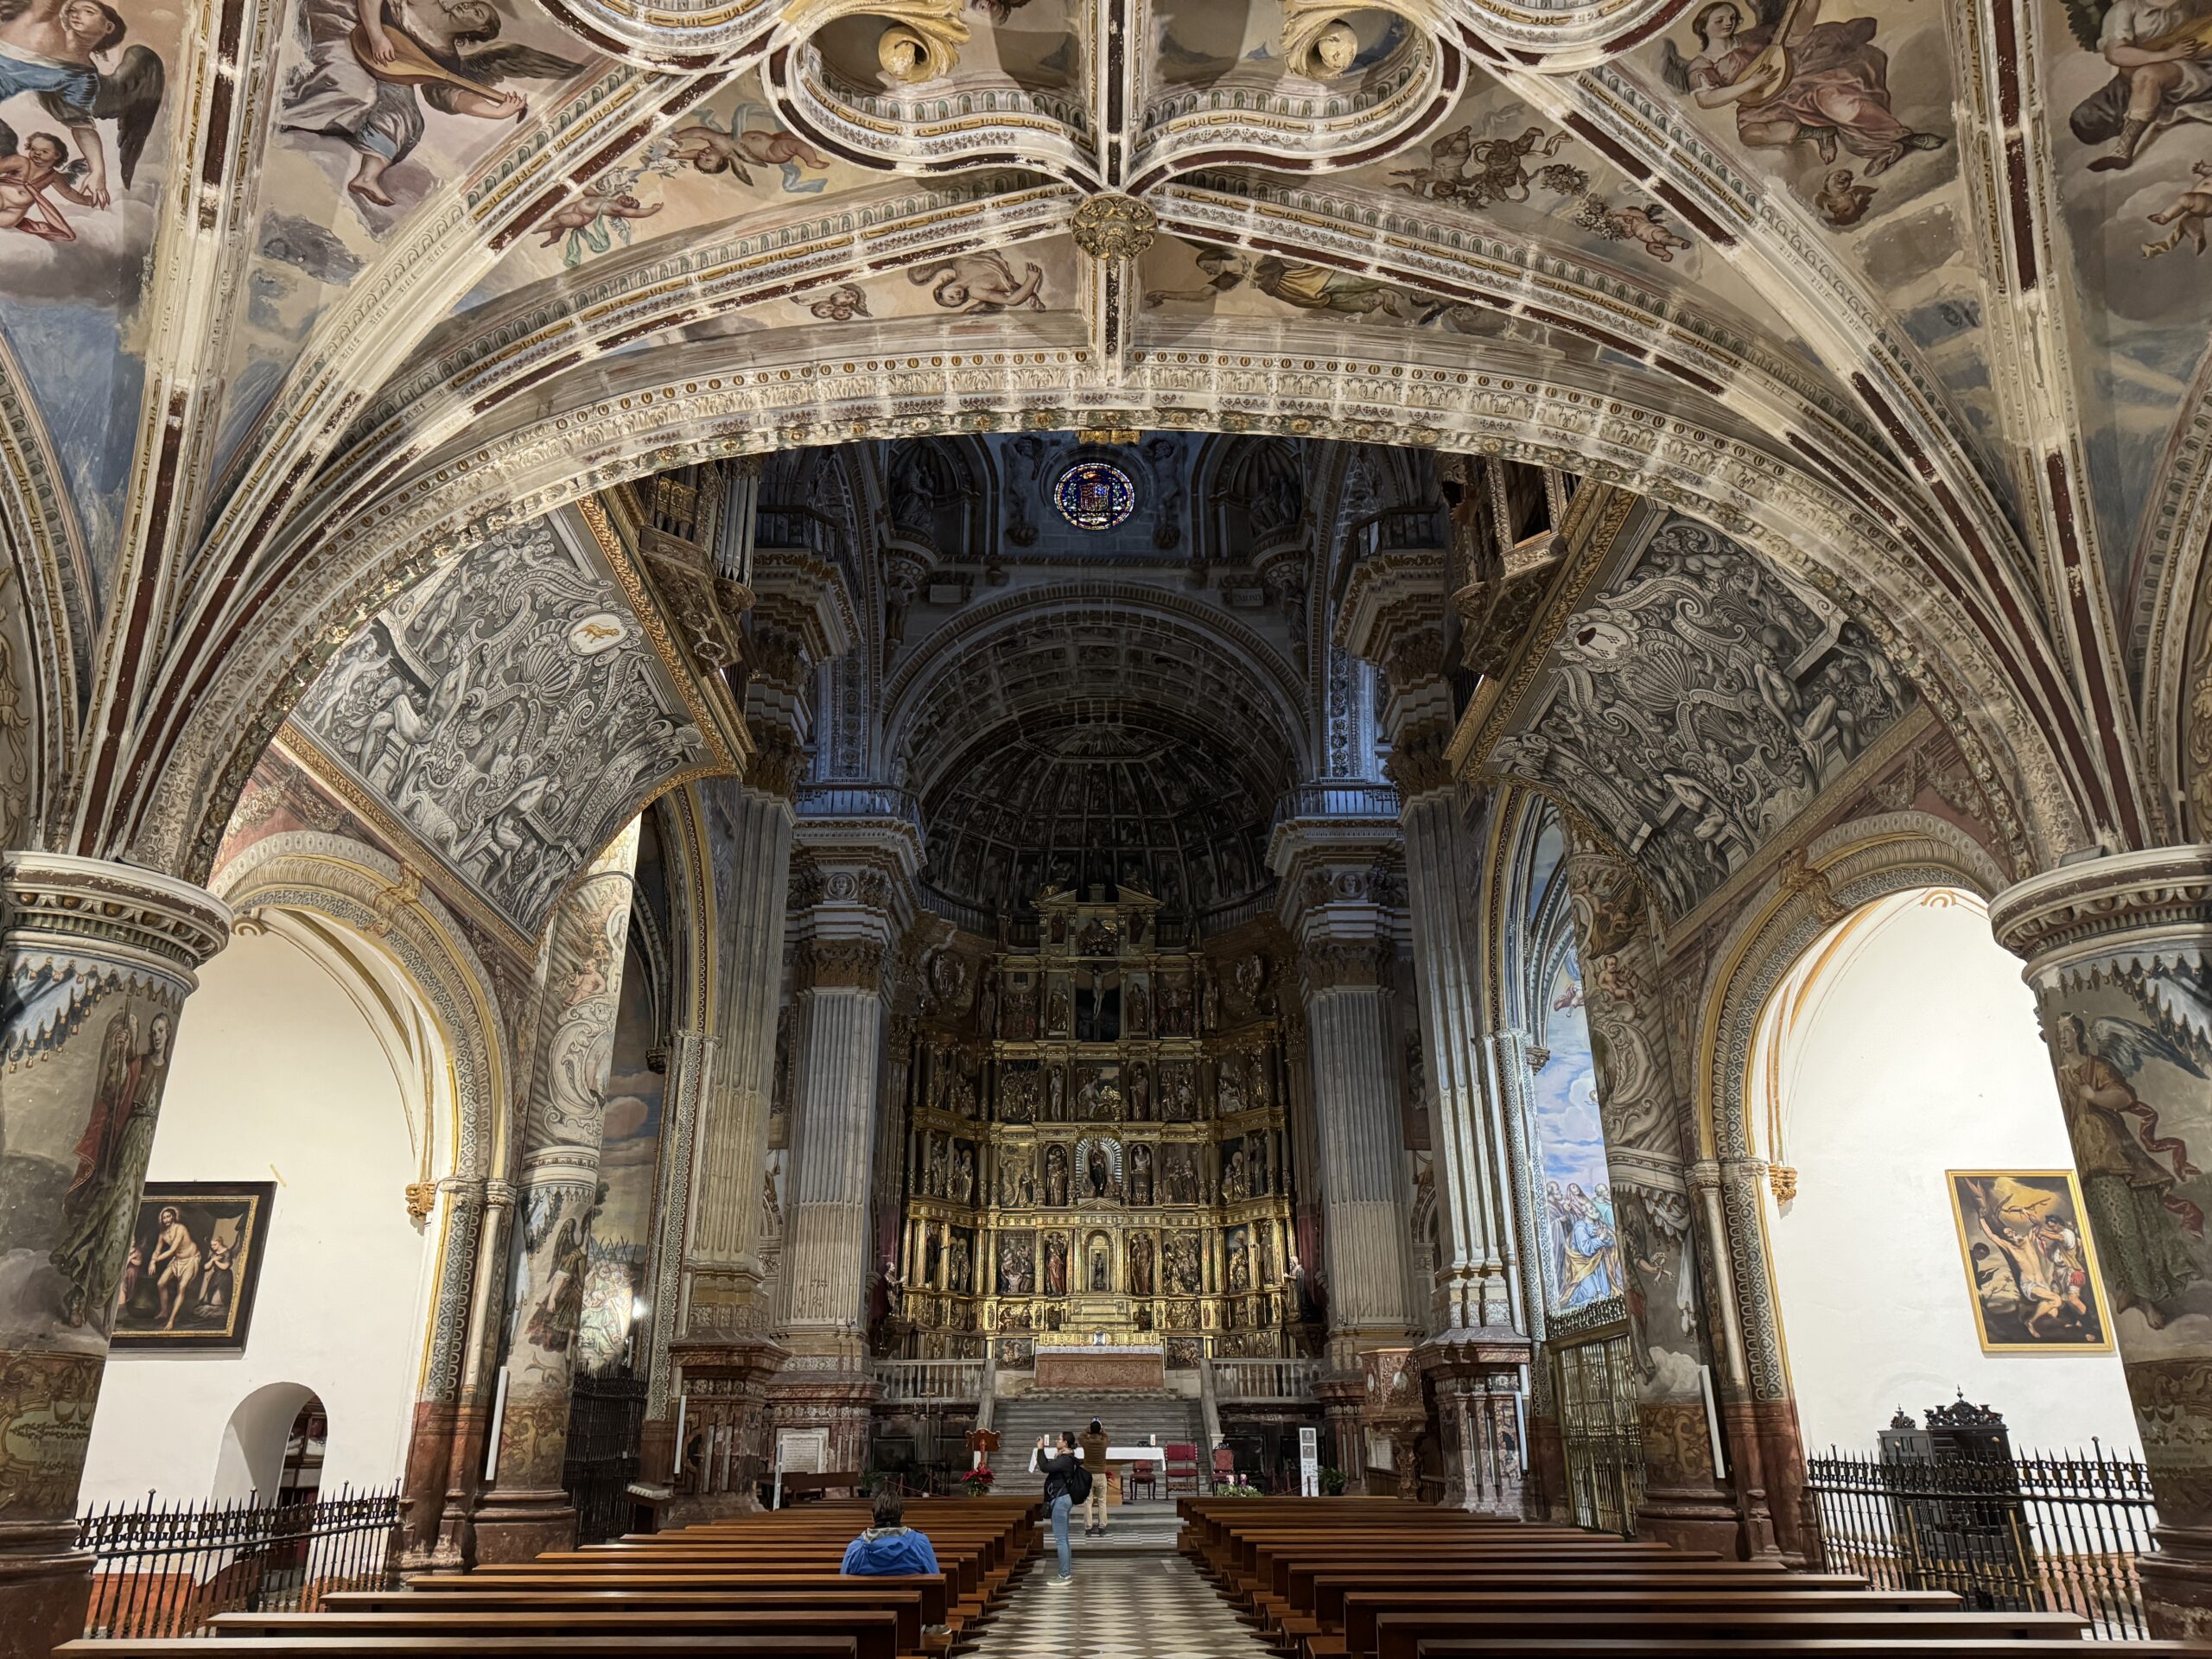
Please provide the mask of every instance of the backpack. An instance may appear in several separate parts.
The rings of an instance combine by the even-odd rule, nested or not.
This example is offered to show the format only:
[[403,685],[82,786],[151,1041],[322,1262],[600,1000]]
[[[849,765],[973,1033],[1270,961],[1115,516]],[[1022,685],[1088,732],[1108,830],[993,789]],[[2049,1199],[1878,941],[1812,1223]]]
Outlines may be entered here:
[[1087,1501],[1092,1488],[1092,1477],[1085,1466],[1078,1461],[1068,1472],[1065,1480],[1067,1492],[1073,1504],[1079,1505]]

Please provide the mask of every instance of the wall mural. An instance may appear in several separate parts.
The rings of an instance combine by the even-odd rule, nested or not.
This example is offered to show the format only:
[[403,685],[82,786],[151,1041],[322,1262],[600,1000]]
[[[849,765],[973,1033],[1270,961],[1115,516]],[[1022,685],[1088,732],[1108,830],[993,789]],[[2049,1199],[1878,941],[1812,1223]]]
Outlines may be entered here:
[[1514,731],[1494,748],[1490,766],[1569,798],[1635,855],[1672,914],[1686,913],[1812,802],[1816,795],[1912,705],[1913,696],[1865,632],[1826,601],[1794,587],[1727,537],[1704,524],[1672,516],[1597,601],[1567,622],[1540,690],[1524,702]]
[[[632,939],[624,969],[609,1078],[606,1090],[599,1170],[603,1198],[592,1225],[577,1340],[577,1366],[586,1373],[602,1372],[620,1364],[629,1352],[634,1300],[647,1294],[646,1272],[652,1244],[665,1077],[654,1063],[657,1036],[651,1003],[652,976]],[[646,880],[641,860],[640,887]]]
[[1584,1008],[1580,969],[1570,950],[1547,988],[1541,1064],[1535,1071],[1529,1104],[1541,1192],[1540,1220],[1547,1246],[1544,1261],[1546,1291],[1554,1313],[1588,1306],[1624,1291],[1592,1052]]
[[1985,1353],[2108,1352],[2113,1345],[2097,1265],[2073,1170],[1947,1172],[1961,1252],[1973,1296],[1977,1332]]
[[0,333],[42,416],[92,564],[97,614],[119,541],[122,504],[137,429],[143,364],[130,341],[162,200],[171,126],[168,80],[178,58],[186,10],[164,3],[111,5],[95,0],[13,0],[0,8]]
[[611,574],[563,516],[532,522],[494,538],[404,594],[341,651],[298,705],[293,720],[348,777],[397,814],[478,896],[533,938],[559,887],[636,811],[641,796],[659,779],[702,760],[709,750],[668,671],[643,640],[639,622]]
[[2103,552],[2122,613],[2131,589],[2145,573],[2131,568],[2135,545],[2134,512],[2147,500],[2177,407],[2204,353],[2203,289],[2197,258],[2212,212],[2212,60],[2203,8],[2187,0],[2047,0],[2044,22],[2045,102],[2053,118],[2050,144],[2077,280],[2101,302],[2081,308],[2090,355],[2083,409]]

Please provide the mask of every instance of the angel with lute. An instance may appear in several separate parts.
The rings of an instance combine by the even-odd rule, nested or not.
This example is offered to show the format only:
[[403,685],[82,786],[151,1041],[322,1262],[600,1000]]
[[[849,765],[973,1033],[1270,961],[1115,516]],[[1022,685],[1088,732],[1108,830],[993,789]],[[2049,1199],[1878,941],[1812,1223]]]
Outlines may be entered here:
[[407,0],[306,0],[302,16],[308,40],[308,67],[287,90],[283,124],[287,130],[337,137],[356,151],[358,159],[346,188],[359,198],[384,207],[395,204],[383,181],[390,168],[412,153],[424,134],[424,104],[443,113],[491,121],[519,120],[528,112],[526,99],[500,84],[516,79],[560,80],[582,72],[585,64],[520,43],[499,42],[501,15],[487,0],[446,0],[441,4],[409,3]]
[[123,45],[129,26],[121,14],[102,0],[0,0],[0,105],[21,95],[34,95],[49,117],[66,127],[79,146],[81,175],[71,181],[81,205],[105,209],[111,202],[107,153],[99,123],[113,120],[117,129],[117,168],[123,188],[128,189],[158,116],[165,86],[165,71],[156,54],[143,44]]
[[1911,152],[1937,149],[1947,141],[1940,135],[1913,130],[1891,109],[1887,54],[1874,43],[1877,20],[1866,16],[1822,22],[1821,0],[1756,0],[1755,14],[1738,0],[1713,0],[1694,13],[1690,25],[1701,43],[1699,55],[1685,62],[1669,41],[1663,67],[1668,82],[1704,109],[1734,108],[1739,139],[1750,148],[1787,149],[1810,143],[1824,164],[1834,162],[1840,147],[1865,161],[1864,176],[1873,179]]

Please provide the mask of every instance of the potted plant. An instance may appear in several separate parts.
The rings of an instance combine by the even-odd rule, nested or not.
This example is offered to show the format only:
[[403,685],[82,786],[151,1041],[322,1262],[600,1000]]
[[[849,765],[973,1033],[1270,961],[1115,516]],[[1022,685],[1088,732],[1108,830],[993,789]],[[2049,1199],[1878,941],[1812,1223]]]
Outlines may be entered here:
[[963,1473],[961,1479],[970,1497],[988,1496],[995,1480],[995,1472],[986,1465],[979,1465]]
[[1339,1496],[1344,1493],[1346,1484],[1346,1478],[1342,1471],[1333,1467],[1323,1467],[1319,1472],[1320,1484],[1323,1494],[1328,1496]]

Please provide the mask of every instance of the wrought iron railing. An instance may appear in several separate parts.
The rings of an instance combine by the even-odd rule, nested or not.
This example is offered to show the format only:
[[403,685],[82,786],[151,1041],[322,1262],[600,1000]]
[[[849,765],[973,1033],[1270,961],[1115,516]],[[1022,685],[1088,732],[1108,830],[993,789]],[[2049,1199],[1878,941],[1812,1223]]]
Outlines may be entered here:
[[1631,1536],[1646,1485],[1646,1468],[1624,1307],[1618,1299],[1611,1299],[1556,1320],[1549,1337],[1567,1486],[1567,1516],[1578,1527]]
[[1820,1554],[1827,1570],[1860,1573],[1882,1587],[1940,1590],[1958,1594],[1967,1609],[2069,1611],[2090,1621],[2092,1638],[2122,1639],[2146,1635],[2136,1558],[2154,1548],[2155,1510],[2149,1472],[2142,1462],[2104,1455],[2031,1456],[1986,1461],[1903,1459],[1834,1452],[1808,1459],[1808,1490],[1817,1507]]
[[1395,823],[1401,811],[1401,798],[1395,788],[1389,784],[1357,779],[1339,779],[1304,783],[1284,793],[1274,817],[1276,824],[1299,819],[1339,817],[1382,818]]
[[797,810],[802,817],[867,819],[895,819],[920,829],[920,815],[913,797],[903,789],[880,784],[824,782],[804,784],[798,793]]
[[985,1360],[978,1357],[947,1359],[892,1359],[877,1361],[875,1373],[886,1404],[977,1404],[984,1387]]
[[1210,1362],[1213,1388],[1217,1400],[1230,1403],[1312,1402],[1319,1368],[1314,1361],[1300,1357],[1230,1357],[1214,1356]]
[[219,1612],[316,1611],[326,1595],[338,1592],[397,1587],[401,1511],[399,1489],[390,1488],[283,1504],[161,1503],[150,1493],[141,1506],[111,1505],[79,1517],[77,1545],[97,1557],[85,1636],[103,1638],[168,1638],[206,1634],[208,1621]]
[[578,1515],[576,1541],[581,1544],[598,1543],[631,1530],[634,1505],[627,1489],[640,1475],[639,1452],[646,1394],[646,1379],[620,1370],[574,1379],[562,1481]]

